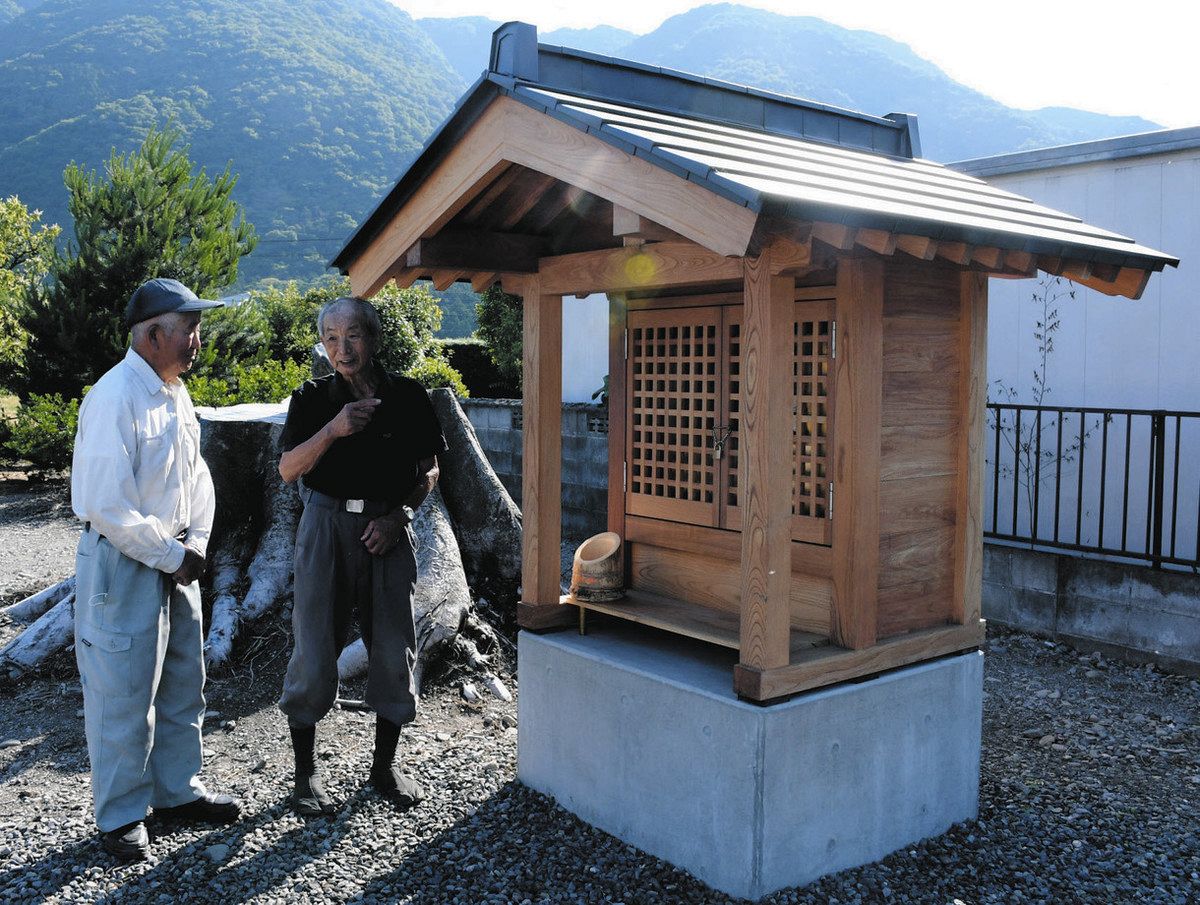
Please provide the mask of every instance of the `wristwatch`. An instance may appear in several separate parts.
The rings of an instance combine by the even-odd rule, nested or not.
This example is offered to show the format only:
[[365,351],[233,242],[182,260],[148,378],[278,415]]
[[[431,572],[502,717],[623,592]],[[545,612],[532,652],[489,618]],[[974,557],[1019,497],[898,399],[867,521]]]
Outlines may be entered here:
[[411,524],[415,519],[415,511],[410,507],[406,505],[401,507],[401,511],[406,519],[406,524]]

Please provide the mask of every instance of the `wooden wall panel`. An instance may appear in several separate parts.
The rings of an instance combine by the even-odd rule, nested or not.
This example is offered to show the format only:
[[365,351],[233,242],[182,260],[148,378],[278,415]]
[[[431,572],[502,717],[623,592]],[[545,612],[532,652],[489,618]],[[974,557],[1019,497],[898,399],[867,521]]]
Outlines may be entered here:
[[883,353],[883,385],[880,493],[879,636],[884,637],[943,624],[953,619],[958,544],[956,530],[960,456],[961,369],[962,344],[960,271],[946,267],[889,262],[885,285]]
[[922,423],[887,426],[882,429],[881,448],[881,482],[923,477],[956,475],[958,468],[958,459],[955,446],[958,428],[957,421],[940,420],[931,424]]
[[842,257],[838,267],[835,309],[838,328],[838,350],[835,362],[835,390],[838,407],[834,451],[833,573],[834,605],[832,638],[837,644],[854,649],[869,647],[876,642],[876,624],[880,514],[879,473],[881,448],[882,360],[884,293],[884,264],[878,259]]
[[[630,567],[630,586],[636,589],[727,612],[740,612],[740,563],[731,559],[716,559],[690,552],[678,551],[643,543],[631,543],[629,547]],[[789,613],[791,628],[829,636],[832,589],[829,579],[792,573],[789,594]]]

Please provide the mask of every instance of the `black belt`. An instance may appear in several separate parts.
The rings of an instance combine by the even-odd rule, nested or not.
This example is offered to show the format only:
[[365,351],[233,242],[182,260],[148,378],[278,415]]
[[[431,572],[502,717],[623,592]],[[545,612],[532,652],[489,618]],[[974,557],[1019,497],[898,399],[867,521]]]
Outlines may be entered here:
[[[185,539],[189,529],[184,529],[175,535],[175,539],[181,541]],[[83,526],[84,533],[85,532],[92,530],[91,521],[84,521]],[[100,539],[104,539],[104,536],[97,531],[96,534]]]
[[396,506],[388,501],[360,499],[340,499],[308,488],[308,494],[305,500],[306,505],[315,504],[322,508],[359,514],[372,518],[390,513]]

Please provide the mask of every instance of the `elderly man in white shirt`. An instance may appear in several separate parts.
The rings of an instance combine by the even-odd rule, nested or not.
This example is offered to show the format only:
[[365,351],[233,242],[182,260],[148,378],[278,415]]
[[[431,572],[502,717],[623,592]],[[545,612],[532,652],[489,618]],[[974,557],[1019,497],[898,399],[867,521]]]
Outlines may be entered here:
[[221,823],[238,819],[240,807],[229,796],[210,794],[200,780],[204,672],[199,584],[214,514],[214,487],[199,447],[199,425],[181,375],[191,367],[199,350],[200,311],[223,303],[202,300],[176,280],[156,279],[143,284],[131,297],[125,316],[133,337],[126,357],[98,380],[81,405],[72,468],[72,507],[84,524],[76,562],[75,649],[84,692],[85,727],[92,770],[94,809],[103,849],[120,858],[133,861],[148,856],[149,840],[144,821],[150,806],[158,817]]

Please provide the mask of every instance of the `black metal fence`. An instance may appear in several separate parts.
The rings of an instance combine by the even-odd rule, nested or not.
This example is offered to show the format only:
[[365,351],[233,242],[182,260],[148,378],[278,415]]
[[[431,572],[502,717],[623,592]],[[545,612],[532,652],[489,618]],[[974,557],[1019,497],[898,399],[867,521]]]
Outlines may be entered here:
[[1200,569],[1200,412],[997,404],[989,404],[984,534],[989,538],[1041,548],[1069,550],[1088,555],[1126,558],[1162,567]]

